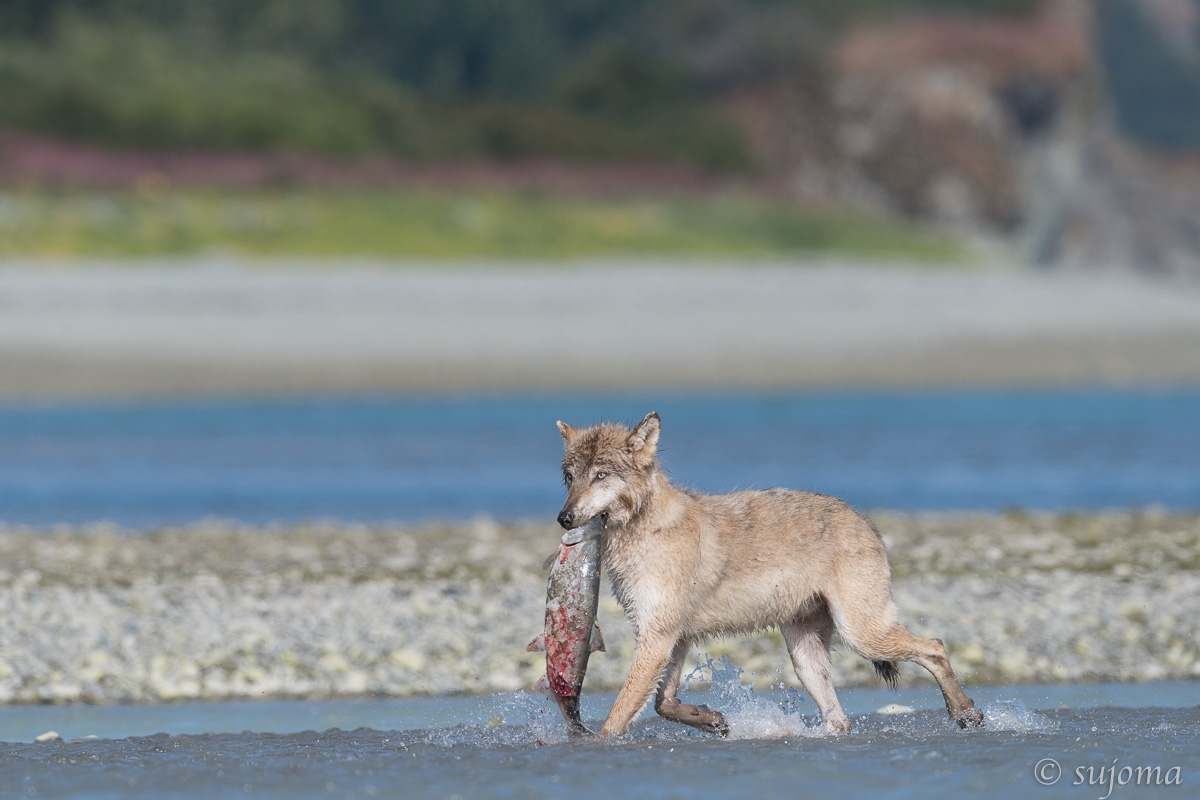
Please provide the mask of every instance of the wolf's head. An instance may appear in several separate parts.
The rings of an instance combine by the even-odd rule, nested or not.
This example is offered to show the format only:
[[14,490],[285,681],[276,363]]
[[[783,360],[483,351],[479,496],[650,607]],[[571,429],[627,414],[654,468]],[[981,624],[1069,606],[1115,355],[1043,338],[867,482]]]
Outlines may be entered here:
[[661,423],[657,413],[651,412],[632,430],[617,424],[601,424],[581,430],[559,421],[558,428],[565,441],[566,450],[562,466],[567,492],[566,501],[558,517],[559,524],[566,529],[582,526],[599,514],[604,525],[624,526],[629,523],[648,499],[657,467],[656,456]]

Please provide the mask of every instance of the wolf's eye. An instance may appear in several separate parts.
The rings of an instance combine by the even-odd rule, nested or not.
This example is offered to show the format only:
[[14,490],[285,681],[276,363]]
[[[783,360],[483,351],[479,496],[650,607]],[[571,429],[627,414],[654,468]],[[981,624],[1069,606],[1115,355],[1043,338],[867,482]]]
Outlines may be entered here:
[[564,473],[564,478],[565,482],[569,485],[573,482],[573,475],[570,473]]
[[608,477],[609,473],[602,471],[596,474],[594,480],[599,481],[604,479]]

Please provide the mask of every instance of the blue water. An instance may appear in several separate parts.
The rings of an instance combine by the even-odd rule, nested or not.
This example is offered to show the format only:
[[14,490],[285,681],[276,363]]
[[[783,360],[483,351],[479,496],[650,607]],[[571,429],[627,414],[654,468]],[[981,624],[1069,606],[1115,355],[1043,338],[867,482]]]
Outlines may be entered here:
[[136,526],[184,523],[211,516],[258,522],[318,518],[415,521],[488,515],[501,518],[553,518],[561,502],[557,418],[580,426],[604,419],[635,421],[651,409],[662,414],[662,458],[677,482],[708,492],[781,485],[835,494],[857,507],[911,510],[1093,509],[1157,506],[1178,510],[1200,509],[1200,387],[1173,389],[751,395],[483,396],[237,400],[88,406],[12,407],[0,409],[0,519],[37,525],[105,520]]
[[[894,693],[881,690],[846,690],[840,694],[855,727],[849,736],[825,736],[810,703],[778,691],[741,694],[736,687],[688,695],[738,717],[746,729],[725,741],[644,714],[625,740],[568,744],[560,715],[546,699],[521,693],[483,697],[424,698],[311,703],[281,702],[152,706],[0,708],[0,759],[0,783],[5,797],[101,799],[246,797],[299,798],[614,798],[778,797],[909,798],[944,797],[1005,798],[1028,793],[1071,798],[1191,798],[1200,779],[1200,714],[1194,682],[1163,682],[1138,686],[1112,684],[1083,687],[969,687],[989,722],[984,730],[961,731],[948,720],[934,686]],[[53,726],[68,738],[96,733],[99,739],[33,744],[31,737]],[[585,696],[584,718],[596,720],[612,702],[612,695]],[[890,716],[872,712],[895,701],[916,707],[912,713]],[[1133,769],[1158,768],[1158,783],[1133,784]]]
[[[190,735],[252,731],[284,734],[315,730],[370,728],[376,730],[447,730],[462,726],[483,728],[500,719],[509,724],[530,723],[532,718],[564,737],[566,728],[555,705],[538,694],[521,692],[486,695],[448,695],[362,698],[338,700],[276,700],[93,705],[0,705],[0,742],[32,742],[36,736],[52,729],[68,740],[94,736],[108,740],[159,734]],[[1177,680],[1142,683],[1125,683],[967,686],[967,694],[980,705],[1017,699],[1030,709],[1070,708],[1074,709],[1171,707],[1200,709],[1200,681]],[[839,686],[838,699],[851,719],[893,703],[945,715],[941,694],[931,680],[925,686],[896,689]],[[615,699],[616,692],[583,692],[582,715],[587,720],[602,720]],[[702,687],[684,694],[691,700],[723,709],[725,698]],[[798,713],[815,726],[817,710],[806,694],[798,693]],[[746,695],[776,704],[784,698],[780,691],[746,688]],[[655,714],[647,707],[640,716],[639,726],[654,724]]]

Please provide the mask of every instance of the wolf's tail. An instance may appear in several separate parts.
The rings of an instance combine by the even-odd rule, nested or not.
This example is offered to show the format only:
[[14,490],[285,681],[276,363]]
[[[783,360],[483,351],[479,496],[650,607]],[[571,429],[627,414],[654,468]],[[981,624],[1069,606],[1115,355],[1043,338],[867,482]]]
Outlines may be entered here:
[[887,685],[891,689],[896,689],[899,675],[897,661],[892,661],[876,660],[872,662],[878,675]]

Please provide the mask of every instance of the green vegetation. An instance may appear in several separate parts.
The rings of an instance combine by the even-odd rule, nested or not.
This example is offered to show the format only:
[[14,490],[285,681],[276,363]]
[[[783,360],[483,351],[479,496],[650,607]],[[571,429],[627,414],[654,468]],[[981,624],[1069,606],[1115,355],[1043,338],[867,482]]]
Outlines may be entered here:
[[0,196],[0,256],[66,257],[186,254],[217,250],[256,255],[297,255],[314,257],[515,258],[561,258],[630,254],[686,255],[720,257],[764,257],[803,252],[945,261],[962,257],[956,245],[909,228],[842,213],[816,213],[756,196],[727,194],[704,197],[579,198],[533,193],[486,193],[349,191],[331,192],[288,191],[236,194],[150,188],[142,192],[78,193],[29,192]]
[[836,28],[854,20],[922,9],[975,14],[1029,13],[1039,0],[757,0],[719,4],[706,0],[288,0],[0,0],[0,126],[131,149],[295,149],[344,155],[385,152],[412,159],[503,158],[534,155],[572,160],[673,160],[719,170],[745,170],[755,166],[742,135],[721,110],[721,99],[745,85],[820,74],[823,48]]
[[0,50],[0,106],[8,122],[21,128],[114,146],[164,148],[204,146],[214,148],[265,148],[287,146],[343,154],[359,153],[378,145],[367,114],[369,98],[346,95],[301,62],[269,54],[237,53],[226,55],[178,50],[175,42],[154,29],[133,25],[117,30],[74,18],[63,23],[47,43],[18,42]]
[[[415,160],[452,160],[467,157],[505,158],[535,156],[581,161],[637,159],[694,163],[713,169],[740,169],[751,165],[748,152],[737,131],[714,110],[694,101],[664,102],[655,113],[629,114],[626,109],[609,107],[602,113],[591,113],[570,102],[556,104],[482,98],[456,101],[422,97],[381,76],[331,72],[287,53],[251,50],[223,52],[180,42],[158,29],[140,24],[103,25],[82,17],[69,17],[43,42],[16,42],[0,48],[0,120],[17,128],[114,147],[162,150],[186,148],[253,150],[293,149],[347,156],[384,152]],[[612,94],[632,94],[621,87],[604,86]],[[595,85],[583,76],[577,93]],[[626,77],[634,82],[645,76],[637,72]],[[640,100],[653,103],[643,87]]]

